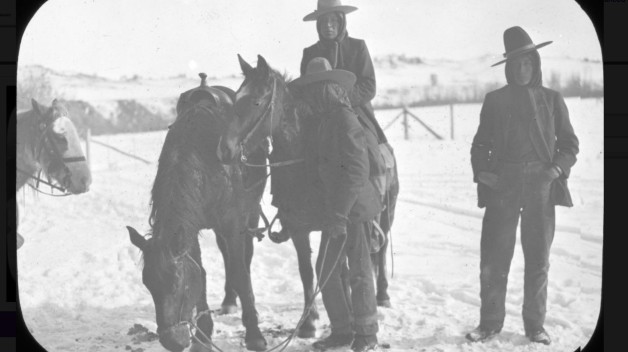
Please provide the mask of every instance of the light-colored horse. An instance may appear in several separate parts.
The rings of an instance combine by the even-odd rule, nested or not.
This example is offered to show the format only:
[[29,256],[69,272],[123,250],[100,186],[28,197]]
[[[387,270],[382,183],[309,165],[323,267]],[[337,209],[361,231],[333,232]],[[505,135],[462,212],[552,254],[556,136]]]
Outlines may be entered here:
[[[54,99],[50,107],[43,106],[32,98],[32,109],[17,114],[16,129],[16,192],[27,184],[44,194],[38,187],[40,183],[44,183],[62,192],[61,195],[80,194],[88,191],[91,183],[91,172],[81,145],[76,129],[69,116],[66,107],[60,102]],[[18,234],[17,249],[23,242],[23,238]],[[42,173],[46,176],[46,180],[41,178]]]

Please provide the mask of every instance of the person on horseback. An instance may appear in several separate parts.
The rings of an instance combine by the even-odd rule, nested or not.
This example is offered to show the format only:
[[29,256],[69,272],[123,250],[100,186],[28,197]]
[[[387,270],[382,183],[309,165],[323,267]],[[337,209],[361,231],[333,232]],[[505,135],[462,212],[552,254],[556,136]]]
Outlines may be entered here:
[[[364,40],[348,36],[346,14],[356,11],[357,7],[342,4],[341,0],[318,0],[317,9],[304,17],[303,21],[316,21],[316,25],[319,41],[311,46],[304,49],[300,68],[301,76],[305,75],[307,65],[313,58],[320,57],[326,58],[333,69],[339,69],[351,72],[356,76],[355,84],[347,89],[349,101],[352,108],[358,116],[358,120],[364,129],[367,142],[367,149],[370,162],[370,178],[379,194],[388,211],[390,211],[390,196],[387,192],[396,181],[395,161],[394,152],[375,116],[371,101],[376,95],[376,81],[373,63]],[[379,246],[384,245],[386,234],[382,233],[382,228],[378,225],[369,236],[375,246],[372,251],[377,252]],[[382,217],[380,213],[375,219],[376,224],[381,224]]]
[[333,69],[340,69],[352,72],[356,77],[356,82],[348,91],[350,104],[358,115],[360,123],[371,131],[377,138],[380,145],[388,142],[381,127],[375,118],[371,101],[376,95],[376,79],[373,64],[365,40],[353,38],[348,35],[347,28],[346,14],[356,11],[358,7],[342,5],[341,0],[318,0],[317,9],[304,17],[303,21],[316,21],[316,25],[319,41],[311,46],[304,49],[300,69],[301,76],[305,75],[307,65],[314,57],[323,57],[327,59]]
[[324,214],[325,219],[316,269],[324,303],[331,325],[331,335],[314,343],[313,348],[324,349],[351,345],[353,351],[370,351],[376,348],[378,327],[375,288],[370,257],[369,235],[372,230],[372,220],[382,211],[382,203],[375,187],[369,180],[370,172],[365,133],[351,104],[348,93],[355,81],[355,75],[348,71],[333,68],[324,57],[315,57],[307,64],[305,75],[292,82],[300,89],[300,93],[312,112],[311,118],[314,122],[306,132],[306,149],[311,150],[306,160],[316,172],[314,186],[319,187],[324,196]]

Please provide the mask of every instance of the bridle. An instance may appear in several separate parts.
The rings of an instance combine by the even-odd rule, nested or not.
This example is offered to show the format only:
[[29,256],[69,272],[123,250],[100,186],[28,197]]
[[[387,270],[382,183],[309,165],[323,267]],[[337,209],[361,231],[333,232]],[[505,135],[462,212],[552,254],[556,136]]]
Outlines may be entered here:
[[[201,312],[198,312],[196,316],[190,321],[181,319],[182,314],[184,305],[184,300],[182,300],[179,312],[178,322],[166,328],[160,329],[159,327],[156,332],[159,334],[166,332],[175,330],[181,326],[185,326],[189,332],[190,336],[194,336],[194,331],[192,329],[199,330],[196,323],[203,315],[210,314],[210,310],[205,310]],[[202,273],[202,268],[198,263],[189,253],[189,251],[185,251],[184,253],[174,258],[173,259],[173,263],[177,266],[181,263],[186,259],[192,262],[197,269]]]
[[[247,146],[255,132],[257,131],[267,118],[270,118],[270,133],[268,137],[269,138],[270,148],[272,151],[272,137],[273,119],[275,103],[276,89],[276,79],[273,79],[273,87],[270,95],[270,99],[263,113],[248,132],[240,143],[240,149],[241,153],[240,160],[244,165],[251,167],[278,167],[296,164],[305,161],[302,158],[278,162],[262,164],[252,164],[248,162],[247,155]],[[269,173],[268,175],[250,188],[252,188],[269,176],[271,175]]]
[[[87,161],[84,156],[63,157],[63,153],[59,150],[57,145],[54,142],[50,141],[50,134],[52,130],[53,123],[58,117],[47,123],[42,121],[39,124],[40,135],[36,143],[33,147],[34,159],[38,161],[45,146],[52,160],[51,163],[61,163],[66,173],[65,178],[71,177],[72,173],[67,166],[68,163]],[[64,187],[41,179],[41,168],[36,176],[17,167],[17,171],[37,181],[36,186],[28,185],[39,193],[57,197],[73,195]],[[43,183],[50,186],[51,190],[56,189],[63,193],[60,195],[46,192],[39,189],[39,183]]]

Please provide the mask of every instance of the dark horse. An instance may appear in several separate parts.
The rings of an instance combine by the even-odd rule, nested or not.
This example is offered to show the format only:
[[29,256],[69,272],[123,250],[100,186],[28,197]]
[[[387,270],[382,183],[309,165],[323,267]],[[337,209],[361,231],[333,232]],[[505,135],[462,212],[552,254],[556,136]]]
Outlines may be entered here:
[[[16,192],[28,184],[34,187],[38,192],[45,193],[32,184],[44,183],[64,193],[60,195],[80,194],[88,191],[91,183],[91,172],[83,151],[76,129],[69,116],[64,104],[55,99],[49,108],[32,99],[32,109],[17,114],[16,129]],[[21,246],[22,240],[18,234],[17,249]],[[41,178],[42,173],[46,176],[47,181]]]
[[[238,55],[245,79],[236,94],[236,117],[229,125],[219,147],[222,161],[237,161],[238,155],[246,158],[249,151],[254,150],[262,143],[265,138],[271,137],[273,150],[269,158],[271,167],[273,203],[278,209],[278,214],[282,227],[281,233],[270,235],[275,242],[281,242],[291,238],[296,249],[306,305],[311,301],[314,292],[313,283],[314,276],[311,262],[310,231],[321,231],[321,202],[313,201],[317,196],[310,185],[306,184],[307,176],[308,166],[298,162],[303,156],[304,128],[308,123],[309,109],[300,97],[296,87],[291,87],[284,76],[271,69],[263,57],[259,56],[256,69],[252,67]],[[386,207],[379,217],[379,226],[385,235],[379,251],[372,254],[373,265],[377,279],[377,298],[379,306],[390,307],[390,300],[387,292],[388,282],[386,276],[386,252],[389,240],[388,234],[392,224],[399,186],[396,166],[390,169],[391,173],[384,198]],[[298,331],[299,337],[312,337],[316,334],[314,320],[318,318],[316,306],[312,305],[305,321]]]
[[[209,351],[213,324],[206,297],[206,272],[202,265],[198,234],[203,229],[213,229],[224,260],[226,274],[225,297],[222,305],[223,311],[232,312],[236,304],[236,292],[242,304],[242,322],[246,329],[245,342],[249,350],[264,350],[267,344],[259,329],[250,275],[250,266],[253,253],[252,237],[248,232],[249,224],[256,226],[259,219],[259,205],[265,184],[265,170],[251,169],[239,164],[224,166],[218,159],[216,152],[220,137],[233,112],[233,91],[224,87],[208,87],[205,83],[205,75],[201,73],[202,81],[201,86],[182,94],[177,105],[177,119],[169,128],[159,159],[158,168],[151,195],[150,234],[148,240],[131,227],[127,227],[132,243],[142,250],[144,265],[141,278],[154,299],[159,339],[162,345],[170,351],[181,351],[190,345],[190,339],[194,340],[191,351]],[[252,160],[264,160],[264,152],[252,156]],[[196,328],[196,333],[192,336],[192,328]]]

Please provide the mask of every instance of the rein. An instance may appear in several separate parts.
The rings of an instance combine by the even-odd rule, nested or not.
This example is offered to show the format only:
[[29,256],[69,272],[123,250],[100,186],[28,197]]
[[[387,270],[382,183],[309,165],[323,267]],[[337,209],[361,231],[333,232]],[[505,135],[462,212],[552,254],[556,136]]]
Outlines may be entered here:
[[40,182],[50,186],[51,188],[60,190],[61,192],[65,192],[65,194],[61,195],[56,195],[47,193],[42,191],[37,187],[28,184],[30,187],[39,192],[47,195],[56,196],[64,196],[71,195],[71,193],[67,193],[66,189],[62,187],[46,181],[42,179],[38,176],[34,176],[31,174],[19,168],[16,168],[17,171],[37,181],[37,184],[41,183]]
[[[304,322],[315,302],[315,299],[328,282],[342,257],[347,240],[347,236],[343,236],[343,240],[337,257],[332,266],[328,276],[323,280],[322,284],[317,279],[316,289],[310,301],[306,305],[300,319],[297,324],[293,332],[284,340],[275,346],[268,349],[262,352],[271,352],[279,349],[280,352],[284,351],[290,344],[296,335],[299,329]],[[197,327],[197,322],[202,316],[210,314],[210,310],[206,310],[199,313],[192,319],[193,321],[178,325],[186,325],[193,328],[202,335],[202,337],[209,341],[209,345],[204,342],[193,333],[190,327],[190,332],[191,338],[210,351],[214,348],[219,352],[223,352],[202,330]],[[329,237],[324,249],[322,264],[317,277],[322,277],[324,265],[331,238]]]

